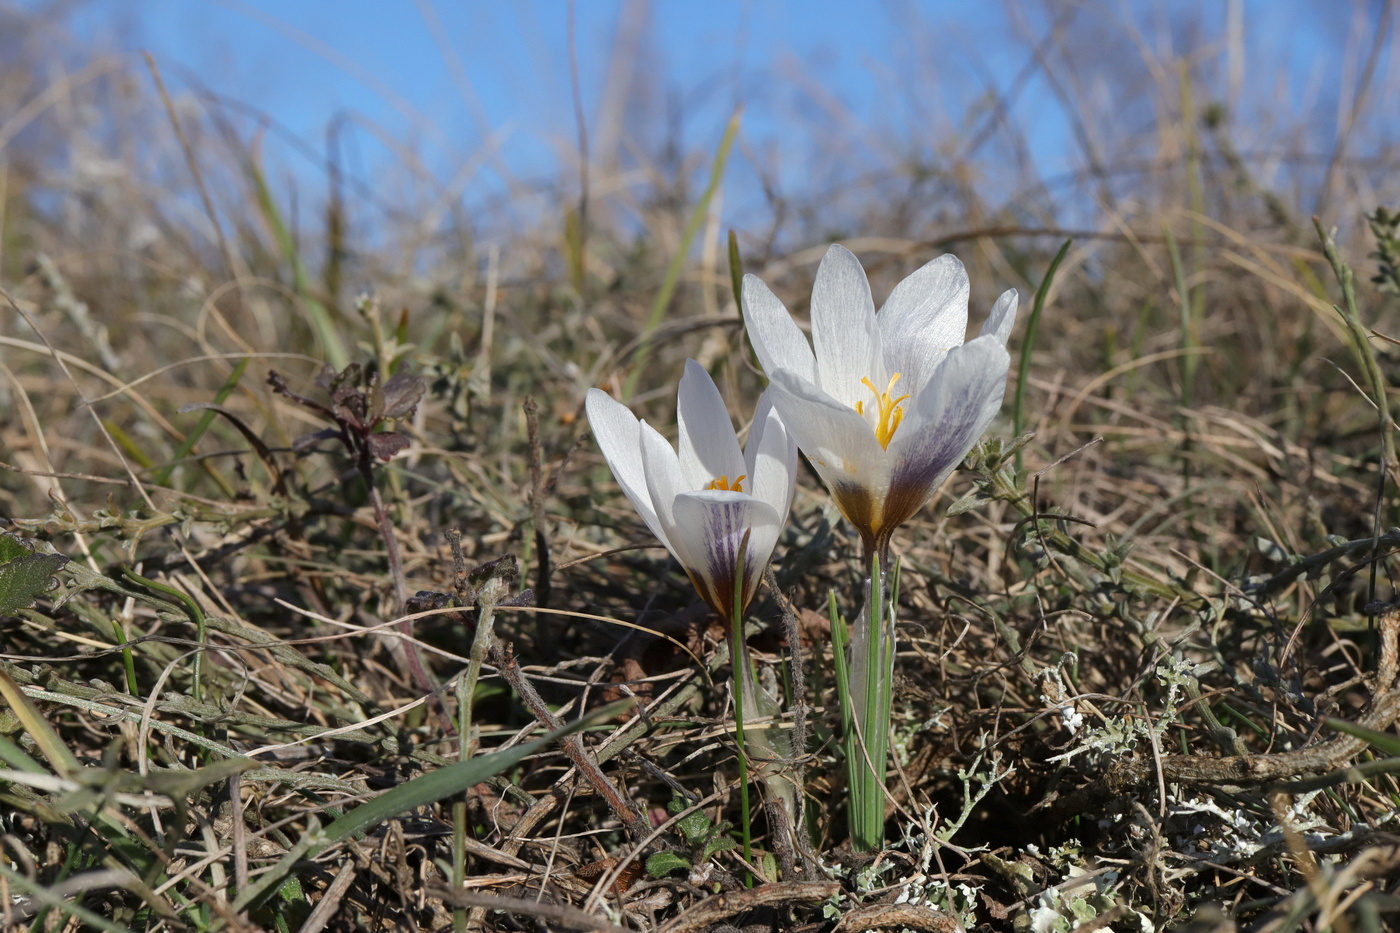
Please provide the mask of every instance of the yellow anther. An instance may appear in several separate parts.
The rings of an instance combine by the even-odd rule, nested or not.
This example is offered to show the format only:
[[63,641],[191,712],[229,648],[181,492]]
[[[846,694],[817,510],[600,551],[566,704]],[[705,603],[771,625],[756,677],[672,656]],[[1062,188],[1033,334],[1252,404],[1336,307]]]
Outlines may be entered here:
[[727,476],[721,476],[709,483],[705,488],[708,490],[716,490],[742,492],[742,482],[747,478],[746,474],[737,477],[732,484]]
[[[902,421],[904,412],[901,403],[909,398],[909,394],[893,398],[894,385],[901,377],[901,373],[894,373],[891,377],[885,392],[880,392],[869,378],[862,379],[862,383],[874,394],[878,408],[878,420],[875,430],[876,437],[883,449],[887,449],[892,437]],[[855,412],[864,415],[864,401],[857,401],[854,405]]]

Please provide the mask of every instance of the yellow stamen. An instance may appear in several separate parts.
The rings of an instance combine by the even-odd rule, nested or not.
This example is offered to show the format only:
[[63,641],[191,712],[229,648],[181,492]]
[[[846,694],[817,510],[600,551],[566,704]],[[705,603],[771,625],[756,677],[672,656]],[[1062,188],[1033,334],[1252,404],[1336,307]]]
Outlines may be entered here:
[[[867,376],[861,382],[874,394],[878,408],[878,422],[875,428],[875,435],[882,448],[887,449],[892,437],[902,421],[904,412],[901,403],[909,398],[909,394],[893,398],[894,385],[901,377],[901,373],[893,373],[885,391],[881,393]],[[858,414],[864,415],[864,401],[855,401],[854,408]]]
[[708,490],[716,490],[742,492],[742,483],[747,477],[746,473],[737,477],[732,484],[727,476],[721,476],[709,483],[705,488]]

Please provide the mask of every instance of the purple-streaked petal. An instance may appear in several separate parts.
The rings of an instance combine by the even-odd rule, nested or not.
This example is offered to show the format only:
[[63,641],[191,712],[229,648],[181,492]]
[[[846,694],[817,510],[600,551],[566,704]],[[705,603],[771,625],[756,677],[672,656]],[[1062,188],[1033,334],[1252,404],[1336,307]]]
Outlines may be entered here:
[[772,404],[770,392],[764,392],[757,405],[745,449],[746,468],[752,482],[745,487],[753,496],[773,507],[785,521],[794,493],[798,448]]
[[677,495],[685,490],[677,456],[673,448],[658,432],[645,422],[641,422],[639,429],[641,466],[645,477],[646,488],[657,515],[659,526],[658,536],[676,558],[683,564],[689,563],[689,557],[671,535],[675,525],[673,514],[673,504]]
[[884,353],[884,362],[890,373],[900,372],[903,377],[896,387],[901,392],[917,396],[949,349],[965,341],[968,315],[969,281],[962,263],[954,255],[946,254],[929,262],[901,281],[894,289],[877,316]]
[[679,426],[679,461],[683,489],[687,491],[702,489],[717,478],[725,477],[731,484],[746,472],[745,461],[735,436],[734,429],[722,397],[706,370],[693,360],[687,360],[678,391],[677,415]]
[[994,305],[979,334],[995,336],[999,343],[1006,346],[1016,318],[1019,297],[1016,289],[1011,289],[1001,295]]
[[586,410],[591,430],[619,486],[652,532],[665,543],[665,534],[648,489],[641,456],[641,424],[626,406],[612,398],[604,391],[595,388],[588,391],[586,398]]
[[[732,617],[736,578],[741,558],[743,563],[743,595],[741,609],[746,607],[754,594],[777,540],[782,518],[770,506],[748,495],[717,491],[702,491],[682,494],[676,498],[674,536],[691,558],[684,566],[703,599],[726,619]],[[746,533],[748,537],[747,549],[740,551]]]
[[866,275],[858,259],[840,244],[828,248],[816,274],[811,301],[811,315],[813,342],[817,363],[818,384],[824,392],[840,402],[853,406],[857,401],[872,402],[874,398],[861,381],[868,378],[883,392],[889,377],[882,365],[880,332],[876,322],[874,305]]
[[976,443],[1001,408],[1010,356],[994,336],[983,336],[951,351],[907,414],[888,451],[894,466],[877,530],[887,532],[913,515],[931,497]]
[[760,279],[750,274],[744,277],[741,290],[744,322],[751,343],[764,371],[770,375],[780,369],[790,370],[807,381],[816,381],[816,363],[809,342],[784,305]]
[[863,535],[872,528],[876,508],[888,486],[891,462],[877,441],[871,425],[852,408],[839,404],[813,387],[794,379],[786,372],[775,373],[769,391],[788,431],[833,493],[841,510]]

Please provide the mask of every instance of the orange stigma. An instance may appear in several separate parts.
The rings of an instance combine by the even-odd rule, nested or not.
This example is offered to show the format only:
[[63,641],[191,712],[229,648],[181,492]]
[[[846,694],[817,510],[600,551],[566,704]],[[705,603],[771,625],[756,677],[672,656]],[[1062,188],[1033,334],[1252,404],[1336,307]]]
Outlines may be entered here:
[[743,492],[742,483],[747,477],[746,473],[737,477],[732,484],[727,476],[721,476],[709,483],[705,488],[708,490],[719,490],[726,491]]

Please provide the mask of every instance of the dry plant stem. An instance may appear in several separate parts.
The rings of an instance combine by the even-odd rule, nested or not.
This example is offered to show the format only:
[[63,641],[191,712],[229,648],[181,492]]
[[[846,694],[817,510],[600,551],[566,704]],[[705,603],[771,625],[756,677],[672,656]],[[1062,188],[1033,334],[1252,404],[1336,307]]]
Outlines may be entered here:
[[764,801],[764,810],[768,818],[771,831],[770,842],[782,878],[793,879],[797,877],[798,865],[798,854],[794,841],[798,836],[793,818],[789,814],[784,801],[775,797],[770,797]]
[[1278,572],[1249,590],[1249,595],[1256,600],[1267,600],[1286,589],[1299,579],[1321,571],[1331,564],[1347,558],[1357,559],[1371,553],[1373,547],[1377,547],[1387,554],[1400,547],[1400,531],[1391,530],[1377,536],[1353,540],[1319,552],[1301,560]]
[[[248,888],[249,878],[246,826],[242,798],[240,774],[235,773],[228,780],[229,814],[231,822],[231,846],[234,864],[234,894]],[[240,919],[246,920],[246,913],[239,913]]]
[[962,933],[963,928],[955,916],[946,912],[905,904],[877,904],[858,908],[845,914],[833,933],[861,933],[865,931],[883,929],[905,929],[921,931],[928,933]]
[[302,925],[298,933],[319,933],[336,915],[341,903],[357,875],[357,870],[352,860],[346,860],[339,869],[335,878],[317,903],[315,908]]
[[[801,788],[788,771],[794,756],[789,736],[773,723],[781,711],[779,705],[759,685],[750,653],[739,632],[739,623],[735,623],[730,638],[730,652],[734,673],[736,750],[739,770],[742,829],[745,862],[751,862],[751,835],[748,828],[750,809],[747,788],[751,778],[756,777],[768,791],[765,809],[770,818],[770,838],[785,877],[792,878],[795,872],[796,832],[796,817]],[[761,766],[750,771],[751,762],[758,762]]]
[[1400,773],[1400,760],[1394,757],[1366,762],[1341,769],[1316,777],[1272,784],[1269,789],[1296,795],[1303,794],[1343,784],[1357,784],[1364,783],[1380,775]]
[[[376,520],[381,537],[384,541],[395,591],[395,615],[402,613],[407,601],[406,583],[403,570],[401,554],[399,550],[392,521],[381,497],[367,469],[361,469],[362,474],[369,489],[369,496],[376,515]],[[434,690],[435,686],[423,663],[421,654],[412,640],[412,622],[402,621],[398,625],[398,629],[406,638],[399,643],[403,659],[413,684],[419,690],[426,693]]]
[[1370,341],[1370,333],[1361,320],[1355,297],[1353,272],[1340,257],[1333,237],[1314,216],[1313,222],[1325,255],[1342,290],[1343,304],[1338,308],[1354,344],[1353,351],[1366,376],[1371,392],[1371,400],[1379,413],[1382,454],[1382,465],[1378,473],[1373,525],[1375,535],[1370,570],[1370,598],[1375,599],[1379,541],[1383,520],[1385,482],[1388,477],[1395,483],[1400,465],[1397,461],[1394,437],[1388,399],[1388,386]]
[[375,513],[378,530],[385,543],[387,559],[394,588],[396,604],[395,613],[402,612],[407,602],[407,590],[401,555],[398,545],[392,520],[377,487],[373,481],[372,474],[367,464],[363,464],[360,471],[369,491],[369,497]]
[[[774,848],[785,876],[791,878],[795,872],[795,822],[802,787],[784,772],[794,757],[790,738],[773,725],[757,726],[750,732],[745,724],[748,719],[772,721],[780,712],[780,706],[760,688],[748,645],[743,636],[744,561],[736,563],[733,602],[730,615],[729,643],[735,705],[735,728],[739,769],[743,855],[746,864],[752,864],[749,792],[749,764],[751,756],[765,762],[759,776],[770,795],[766,809],[770,814]],[[747,531],[737,552],[747,553],[749,537]]]
[[[632,805],[602,771],[579,735],[571,735],[562,741],[564,752],[614,812],[634,839],[643,839],[651,832],[650,826],[635,810]],[[513,654],[504,649],[498,644],[493,644],[488,653],[489,659],[539,722],[550,730],[560,729],[563,725],[554,715],[523,674]]]
[[841,893],[840,885],[835,882],[796,882],[769,884],[750,890],[716,895],[702,901],[659,929],[656,933],[690,933],[715,926],[727,919],[761,907],[820,903]]
[[[507,586],[499,577],[493,577],[476,593],[477,625],[466,671],[459,677],[457,685],[459,744],[459,760],[468,760],[473,752],[473,700],[482,664],[490,648],[495,644],[494,629],[494,615],[499,602],[506,592]],[[467,847],[467,804],[465,795],[452,804],[453,840],[452,886],[454,890],[461,890],[465,881],[465,859]],[[453,930],[462,933],[468,928],[468,916],[460,906],[454,909]],[[460,566],[460,533],[454,529],[447,537]]]
[[[672,695],[656,700],[647,710],[647,716],[619,729],[594,752],[592,759],[600,764],[629,749],[647,727],[647,719],[659,719],[671,716],[694,701],[700,692],[699,686],[692,682],[677,689]],[[513,857],[526,842],[529,833],[553,812],[567,796],[567,789],[575,780],[575,769],[571,769],[554,783],[549,792],[537,800],[521,817],[512,829],[512,834],[501,846],[502,852]]]
[[[790,775],[797,792],[795,802],[795,812],[786,815],[790,836],[784,836],[784,841],[790,838],[796,851],[788,854],[786,845],[774,844],[786,878],[792,877],[793,866],[782,862],[784,857],[800,859],[805,880],[817,881],[819,869],[816,858],[801,828],[806,825],[804,763],[807,744],[806,734],[807,722],[805,671],[802,661],[800,634],[796,610],[778,586],[776,577],[770,565],[766,572],[766,581],[780,607],[787,646],[792,692],[791,708],[793,719],[791,738]],[[769,807],[770,820],[774,819],[772,801]]]
[[[806,747],[807,714],[805,671],[802,661],[800,634],[797,615],[793,604],[782,592],[777,583],[776,576],[770,566],[766,571],[765,581],[778,603],[782,616],[783,628],[788,650],[788,657],[792,691],[792,710],[793,716],[792,743],[795,756],[792,768],[794,780],[800,788],[804,783],[802,762]],[[800,825],[802,819],[802,806],[795,816]]]
[[476,631],[470,651],[468,667],[462,676],[458,689],[459,701],[459,727],[462,738],[462,759],[469,757],[472,751],[472,698],[479,680],[482,665],[491,649],[497,646],[493,628],[495,612],[500,600],[506,593],[507,585],[498,578],[494,577],[482,586],[476,597],[477,613]]

